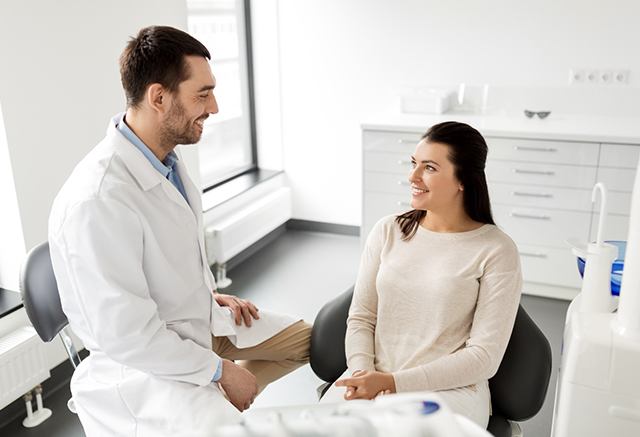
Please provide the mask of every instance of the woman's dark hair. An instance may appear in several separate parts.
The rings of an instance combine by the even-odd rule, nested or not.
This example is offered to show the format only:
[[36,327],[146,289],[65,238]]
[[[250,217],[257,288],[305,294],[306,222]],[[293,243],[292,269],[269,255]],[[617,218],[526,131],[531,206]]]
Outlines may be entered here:
[[168,26],[150,26],[140,30],[136,37],[130,39],[120,58],[120,68],[121,80],[125,93],[128,107],[137,107],[142,100],[149,84],[158,83],[172,92],[176,92],[180,83],[189,78],[190,72],[184,56],[194,55],[212,59],[208,49],[200,42],[185,32]]
[[[454,165],[456,178],[460,181],[464,188],[463,195],[463,205],[466,213],[474,221],[487,224],[495,224],[492,217],[488,189],[484,170],[488,149],[485,139],[477,130],[466,124],[452,121],[448,121],[433,126],[422,136],[422,140],[432,143],[440,143],[448,146],[449,151],[448,156],[449,161]],[[396,221],[400,227],[404,241],[412,238],[422,220],[426,215],[427,211],[414,209],[396,217]]]

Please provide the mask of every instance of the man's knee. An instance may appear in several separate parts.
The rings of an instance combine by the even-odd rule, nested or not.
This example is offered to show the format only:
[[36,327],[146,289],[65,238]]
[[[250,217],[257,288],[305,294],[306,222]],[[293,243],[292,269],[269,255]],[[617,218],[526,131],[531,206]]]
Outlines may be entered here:
[[293,337],[294,337],[293,345],[289,359],[300,362],[305,363],[309,362],[310,351],[310,338],[312,326],[306,322],[302,321],[295,324],[296,331]]

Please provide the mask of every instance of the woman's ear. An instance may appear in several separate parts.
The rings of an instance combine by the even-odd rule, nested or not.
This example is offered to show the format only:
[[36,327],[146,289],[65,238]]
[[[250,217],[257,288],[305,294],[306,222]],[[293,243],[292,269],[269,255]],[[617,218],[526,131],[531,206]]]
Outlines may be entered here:
[[464,188],[462,184],[460,184],[459,187],[459,191],[464,191]]

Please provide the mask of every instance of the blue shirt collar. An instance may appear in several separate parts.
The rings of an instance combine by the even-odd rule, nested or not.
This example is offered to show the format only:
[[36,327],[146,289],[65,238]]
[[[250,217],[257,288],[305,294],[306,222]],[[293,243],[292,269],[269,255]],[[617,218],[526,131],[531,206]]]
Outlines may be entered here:
[[140,150],[153,166],[157,170],[166,178],[178,160],[179,159],[174,151],[171,151],[165,158],[164,162],[160,161],[144,143],[130,128],[125,121],[125,113],[122,113],[118,120],[116,127],[123,135],[127,140],[131,142],[134,146]]

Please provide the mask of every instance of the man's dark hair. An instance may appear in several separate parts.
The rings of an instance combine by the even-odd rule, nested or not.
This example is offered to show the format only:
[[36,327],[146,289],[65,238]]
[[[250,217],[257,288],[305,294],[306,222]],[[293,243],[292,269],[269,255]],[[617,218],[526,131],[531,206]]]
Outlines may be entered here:
[[211,59],[208,49],[200,42],[185,32],[168,26],[150,26],[140,30],[136,37],[130,39],[120,58],[120,66],[121,80],[125,93],[128,107],[137,107],[143,99],[147,87],[151,84],[158,83],[172,92],[176,92],[180,83],[189,78],[190,72],[184,56],[192,55],[201,56]]

